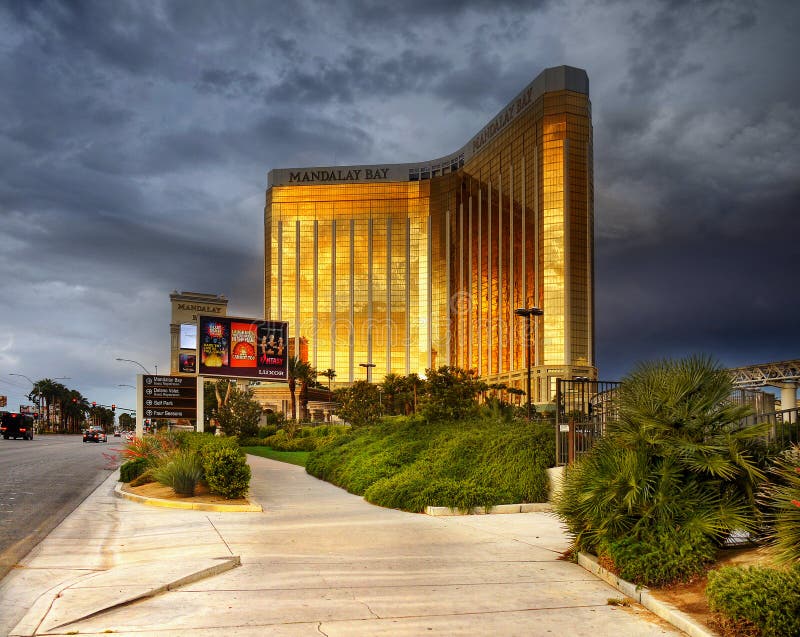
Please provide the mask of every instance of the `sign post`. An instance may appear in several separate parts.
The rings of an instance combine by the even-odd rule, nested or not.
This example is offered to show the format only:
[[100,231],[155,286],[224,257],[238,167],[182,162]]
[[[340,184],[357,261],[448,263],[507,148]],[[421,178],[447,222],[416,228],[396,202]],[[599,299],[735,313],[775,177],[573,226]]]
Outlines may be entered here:
[[[137,375],[137,423],[136,428],[137,436],[142,436],[144,420],[165,419],[183,419],[196,420],[198,415],[198,381],[193,377],[177,376]],[[198,427],[202,432],[202,422]]]

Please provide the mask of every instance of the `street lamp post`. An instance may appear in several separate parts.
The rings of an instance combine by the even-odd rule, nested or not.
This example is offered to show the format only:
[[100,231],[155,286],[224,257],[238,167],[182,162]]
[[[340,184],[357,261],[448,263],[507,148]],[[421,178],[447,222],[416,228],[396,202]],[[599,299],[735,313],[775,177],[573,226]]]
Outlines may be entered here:
[[371,369],[377,366],[376,365],[376,364],[371,362],[370,362],[358,364],[362,367],[366,368],[367,372],[366,371],[367,377],[367,382],[371,384]]
[[151,374],[142,364],[137,361],[129,359],[119,358],[114,359],[117,361],[125,362],[129,362],[137,365],[142,368],[147,375],[151,375]]
[[531,316],[542,316],[544,311],[534,306],[529,308],[519,308],[514,311],[515,315],[526,318],[526,329],[527,351],[526,357],[527,361],[527,417],[530,422],[531,416]]

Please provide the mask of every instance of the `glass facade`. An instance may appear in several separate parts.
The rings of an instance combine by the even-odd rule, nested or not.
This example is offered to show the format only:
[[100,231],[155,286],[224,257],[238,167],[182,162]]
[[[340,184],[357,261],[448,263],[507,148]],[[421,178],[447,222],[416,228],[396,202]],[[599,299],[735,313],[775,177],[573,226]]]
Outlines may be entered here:
[[568,66],[545,70],[462,149],[444,158],[423,163],[322,168],[281,169],[270,172],[265,211],[265,318],[289,321],[293,336],[308,338],[309,361],[317,370],[335,369],[335,385],[366,378],[364,363],[374,363],[374,381],[389,373],[406,374],[448,364],[477,370],[484,379],[525,389],[527,373],[526,320],[513,314],[516,308],[538,306],[545,315],[532,318],[532,398],[537,403],[551,400],[556,378],[595,377],[593,331],[593,195],[591,110],[586,72]]

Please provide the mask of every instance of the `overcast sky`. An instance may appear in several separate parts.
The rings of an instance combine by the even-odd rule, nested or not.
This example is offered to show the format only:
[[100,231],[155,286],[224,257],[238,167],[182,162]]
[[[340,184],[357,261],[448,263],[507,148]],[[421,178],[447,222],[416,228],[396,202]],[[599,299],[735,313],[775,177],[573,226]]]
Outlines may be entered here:
[[134,384],[138,366],[114,361],[118,357],[137,360],[152,371],[169,369],[169,297],[173,289],[225,294],[231,315],[263,316],[263,206],[267,172],[274,167],[420,162],[457,150],[544,68],[565,64],[587,69],[593,110],[595,174],[597,363],[603,379],[618,379],[640,360],[706,352],[727,366],[800,358],[800,162],[799,1],[475,1],[332,2],[138,1],[57,2],[0,0],[0,391],[16,409],[31,385],[19,375],[59,378],[91,400],[134,407],[134,392],[119,384]]

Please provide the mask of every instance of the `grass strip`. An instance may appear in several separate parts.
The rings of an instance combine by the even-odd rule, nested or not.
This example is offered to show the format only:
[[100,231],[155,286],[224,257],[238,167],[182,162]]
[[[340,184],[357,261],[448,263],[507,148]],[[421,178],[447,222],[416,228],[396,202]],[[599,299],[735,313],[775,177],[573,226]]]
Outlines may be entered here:
[[247,446],[242,448],[246,453],[279,461],[305,467],[310,452],[306,451],[279,451],[268,447],[260,446]]

